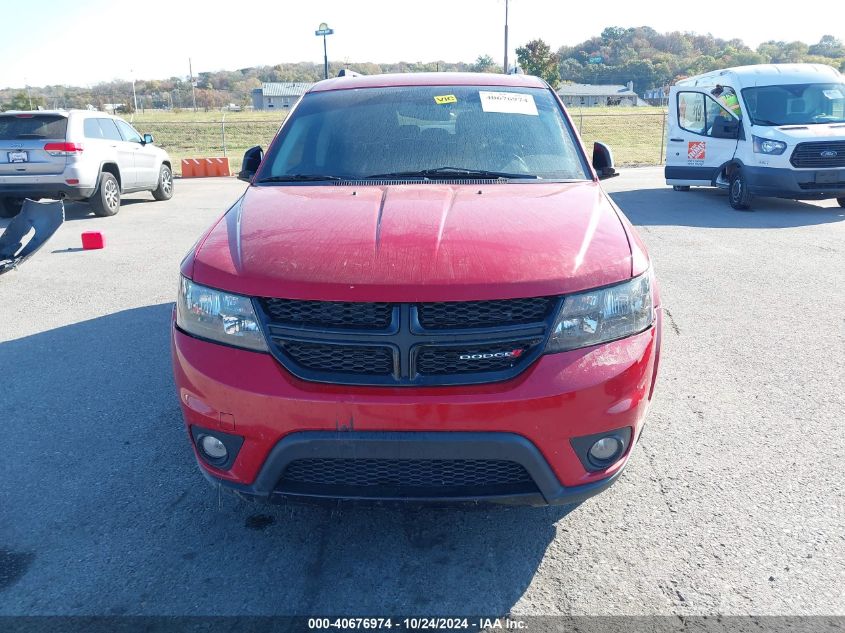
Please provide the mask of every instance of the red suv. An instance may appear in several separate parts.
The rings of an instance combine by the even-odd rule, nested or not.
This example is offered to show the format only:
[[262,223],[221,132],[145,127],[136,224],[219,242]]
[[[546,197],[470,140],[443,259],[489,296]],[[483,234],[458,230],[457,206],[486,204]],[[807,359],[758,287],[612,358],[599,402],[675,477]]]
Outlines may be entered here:
[[540,79],[524,76],[440,73],[342,77],[317,83],[293,108],[265,155],[258,147],[247,152],[241,177],[251,182],[243,195],[202,237],[183,262],[172,333],[175,379],[189,435],[202,471],[211,482],[247,497],[273,501],[295,497],[387,500],[501,502],[539,505],[577,502],[603,490],[618,478],[642,429],[654,388],[661,338],[659,299],[648,255],[634,229],[601,188],[599,179],[615,174],[609,150],[597,142],[590,162],[557,95]]

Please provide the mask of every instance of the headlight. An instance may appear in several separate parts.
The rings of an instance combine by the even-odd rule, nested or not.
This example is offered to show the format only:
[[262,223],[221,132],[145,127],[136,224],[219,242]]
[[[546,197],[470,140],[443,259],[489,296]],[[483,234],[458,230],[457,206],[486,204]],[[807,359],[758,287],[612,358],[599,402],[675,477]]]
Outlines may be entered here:
[[246,297],[227,293],[197,284],[186,278],[182,277],[180,281],[176,320],[178,326],[186,332],[203,338],[257,351],[267,351],[267,346],[250,299]]
[[756,153],[775,155],[783,154],[787,146],[786,143],[779,141],[766,139],[752,135],[753,143],[753,151]]
[[621,284],[591,291],[566,296],[553,328],[552,335],[546,347],[546,352],[560,352],[594,345],[630,336],[646,330],[654,320],[650,270],[638,277]]

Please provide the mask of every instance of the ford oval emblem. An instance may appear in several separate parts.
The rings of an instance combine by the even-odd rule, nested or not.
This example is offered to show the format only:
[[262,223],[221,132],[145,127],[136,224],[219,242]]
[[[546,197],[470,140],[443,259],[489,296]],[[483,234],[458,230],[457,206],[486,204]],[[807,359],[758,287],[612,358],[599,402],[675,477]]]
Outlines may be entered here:
[[837,151],[831,150],[821,151],[820,156],[826,158],[833,158],[837,157],[838,153]]

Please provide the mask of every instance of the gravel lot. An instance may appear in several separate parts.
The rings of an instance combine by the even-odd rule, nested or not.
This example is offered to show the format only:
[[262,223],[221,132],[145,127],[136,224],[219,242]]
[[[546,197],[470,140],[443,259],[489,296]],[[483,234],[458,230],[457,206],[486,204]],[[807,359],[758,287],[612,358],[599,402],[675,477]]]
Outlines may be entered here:
[[[145,194],[131,195],[116,218],[95,218],[84,205],[69,205],[68,220],[48,245],[20,269],[0,277],[0,415],[6,447],[0,460],[0,614],[420,614],[845,614],[845,422],[845,210],[830,204],[758,199],[754,214],[732,211],[723,193],[704,189],[679,194],[664,186],[660,168],[630,169],[606,186],[640,231],[655,262],[666,310],[662,372],[648,426],[624,476],[612,489],[571,511],[526,508],[484,510],[263,507],[216,495],[199,474],[187,443],[171,377],[168,331],[180,260],[202,231],[245,187],[234,179],[177,181],[174,200],[158,204]],[[79,251],[83,230],[103,230],[108,241],[104,251]]]

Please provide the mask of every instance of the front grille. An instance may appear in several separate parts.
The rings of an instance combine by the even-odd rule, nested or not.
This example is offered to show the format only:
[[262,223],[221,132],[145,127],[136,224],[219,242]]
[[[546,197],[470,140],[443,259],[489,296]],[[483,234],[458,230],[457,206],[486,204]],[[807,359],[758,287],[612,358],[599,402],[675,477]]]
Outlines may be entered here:
[[797,168],[828,168],[845,167],[845,141],[828,141],[826,142],[810,142],[797,144],[790,158],[791,164]]
[[542,354],[543,343],[560,300],[557,296],[521,299],[454,302],[407,303],[322,302],[275,299],[260,299],[254,302],[275,357],[292,373],[302,379],[333,384],[394,386],[413,385],[423,386],[473,384],[505,380],[518,375]]
[[307,301],[267,298],[261,300],[264,310],[272,321],[295,326],[300,326],[372,329],[382,329],[387,327],[392,320],[393,305],[385,302],[345,302]]
[[538,488],[522,464],[504,460],[479,460],[389,459],[307,458],[292,461],[286,468],[276,489],[281,492],[294,492],[304,494],[348,495],[366,497],[394,496],[443,497],[467,495],[480,496],[511,493],[535,492]]
[[556,302],[555,298],[542,297],[536,298],[505,300],[441,302],[424,303],[417,306],[421,327],[429,329],[456,329],[490,327],[523,324],[541,321],[546,317]]
[[435,346],[426,346],[421,348],[416,359],[416,368],[420,374],[430,376],[502,371],[514,367],[528,350],[540,341],[516,341],[483,346],[459,347]]
[[332,345],[307,343],[296,341],[290,341],[282,344],[282,350],[301,367],[315,372],[335,372],[345,374],[358,374],[374,376],[383,376],[390,375],[393,371],[393,353],[389,347]]

